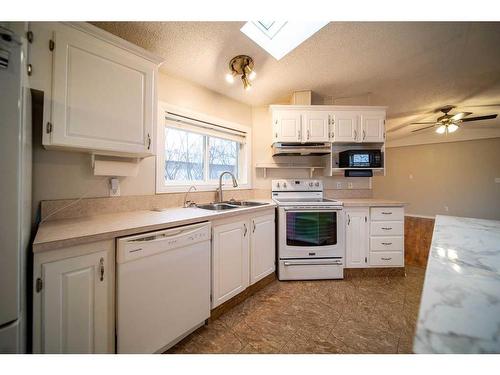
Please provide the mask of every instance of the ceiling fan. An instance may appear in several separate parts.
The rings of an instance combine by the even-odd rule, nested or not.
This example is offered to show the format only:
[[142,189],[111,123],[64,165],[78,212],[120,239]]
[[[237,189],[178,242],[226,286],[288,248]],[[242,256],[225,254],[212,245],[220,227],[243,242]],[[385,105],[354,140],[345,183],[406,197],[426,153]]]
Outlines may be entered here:
[[460,112],[453,115],[448,113],[456,107],[451,105],[446,105],[438,110],[444,114],[442,116],[438,117],[436,121],[426,122],[415,122],[410,124],[432,124],[432,125],[411,131],[416,132],[432,128],[437,127],[435,131],[439,134],[450,133],[455,132],[459,128],[462,123],[467,122],[491,119],[497,118],[497,114],[473,117],[469,117],[473,112]]

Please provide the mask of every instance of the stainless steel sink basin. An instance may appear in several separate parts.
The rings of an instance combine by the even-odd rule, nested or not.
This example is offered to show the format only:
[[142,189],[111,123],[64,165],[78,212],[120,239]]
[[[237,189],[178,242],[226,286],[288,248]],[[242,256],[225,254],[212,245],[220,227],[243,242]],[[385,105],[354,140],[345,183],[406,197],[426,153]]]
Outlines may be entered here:
[[229,201],[228,204],[233,205],[244,207],[249,207],[266,205],[267,203],[258,202],[252,201]]
[[218,203],[203,204],[199,204],[195,206],[198,208],[218,211],[223,210],[236,209],[246,207],[250,207],[266,205],[267,203],[248,201],[230,201],[226,202]]
[[202,209],[218,211],[223,210],[235,209],[239,208],[239,206],[231,205],[224,203],[211,203],[209,204],[202,204],[196,205],[197,208],[201,208]]

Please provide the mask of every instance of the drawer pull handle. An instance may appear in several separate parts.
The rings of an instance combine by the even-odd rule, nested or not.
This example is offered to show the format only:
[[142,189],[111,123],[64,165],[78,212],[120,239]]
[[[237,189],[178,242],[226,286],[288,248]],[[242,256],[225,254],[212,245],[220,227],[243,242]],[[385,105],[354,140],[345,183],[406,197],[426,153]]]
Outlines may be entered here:
[[380,229],[387,230],[391,230],[394,228],[390,227],[383,227]]
[[101,256],[99,264],[100,272],[100,277],[99,277],[101,282],[104,281],[104,271],[105,273],[104,264],[104,260]]
[[383,245],[392,245],[392,242],[382,242]]
[[391,212],[380,212],[385,215],[389,215],[393,213]]
[[392,259],[392,257],[387,258],[381,257],[381,260],[387,261]]

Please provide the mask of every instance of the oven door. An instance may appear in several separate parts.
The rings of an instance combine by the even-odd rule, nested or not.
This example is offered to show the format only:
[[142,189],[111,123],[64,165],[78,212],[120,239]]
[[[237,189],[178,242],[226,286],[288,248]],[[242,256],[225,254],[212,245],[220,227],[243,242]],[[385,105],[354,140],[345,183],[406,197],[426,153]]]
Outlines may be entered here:
[[279,215],[279,256],[281,259],[300,258],[309,258],[344,257],[344,217],[342,208],[322,208],[318,207],[314,208],[293,208],[281,207]]

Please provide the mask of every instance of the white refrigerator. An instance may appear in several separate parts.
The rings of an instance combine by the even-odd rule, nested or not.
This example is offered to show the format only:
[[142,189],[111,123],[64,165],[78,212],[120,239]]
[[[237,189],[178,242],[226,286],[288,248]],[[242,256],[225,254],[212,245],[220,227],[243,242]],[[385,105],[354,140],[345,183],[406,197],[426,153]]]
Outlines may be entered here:
[[[28,255],[30,251],[31,215],[31,97],[27,82],[26,57],[27,50],[25,37],[21,35],[24,25],[0,23],[0,353],[24,353],[27,349],[27,307]],[[13,29],[20,29],[16,33]]]

